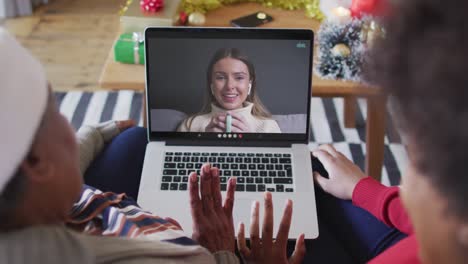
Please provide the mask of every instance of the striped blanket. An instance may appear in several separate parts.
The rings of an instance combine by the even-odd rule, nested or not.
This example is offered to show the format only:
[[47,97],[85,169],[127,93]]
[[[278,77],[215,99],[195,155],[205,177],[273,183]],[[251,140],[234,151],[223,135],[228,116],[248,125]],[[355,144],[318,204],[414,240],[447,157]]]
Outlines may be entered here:
[[162,218],[144,210],[139,207],[134,200],[124,194],[117,194],[109,192],[104,193],[90,186],[84,185],[80,199],[73,207],[67,222],[67,226],[77,231],[88,234],[93,235],[136,238],[143,238],[148,240],[163,241],[174,243],[181,245],[195,245],[194,241],[187,237],[185,235],[180,227]]

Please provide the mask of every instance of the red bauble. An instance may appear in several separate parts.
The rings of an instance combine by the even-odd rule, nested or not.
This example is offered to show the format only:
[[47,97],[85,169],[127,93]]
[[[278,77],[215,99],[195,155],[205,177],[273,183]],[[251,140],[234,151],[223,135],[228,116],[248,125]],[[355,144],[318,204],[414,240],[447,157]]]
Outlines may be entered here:
[[188,15],[184,12],[183,11],[179,13],[179,21],[181,25],[185,25],[186,24],[188,19]]
[[353,17],[360,17],[363,15],[367,15],[380,16],[385,15],[388,11],[387,4],[387,0],[353,0],[351,6],[350,10]]
[[163,8],[164,4],[164,0],[141,0],[140,3],[141,10],[144,12],[157,12]]

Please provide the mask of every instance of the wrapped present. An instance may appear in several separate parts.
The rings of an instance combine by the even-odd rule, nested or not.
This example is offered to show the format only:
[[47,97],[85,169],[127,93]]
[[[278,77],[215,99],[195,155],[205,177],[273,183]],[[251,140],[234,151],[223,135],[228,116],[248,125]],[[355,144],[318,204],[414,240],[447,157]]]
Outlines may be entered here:
[[122,32],[126,33],[137,32],[144,32],[146,27],[154,26],[158,26],[167,27],[172,26],[176,23],[178,11],[181,0],[168,0],[164,1],[164,6],[159,10],[154,9],[154,12],[142,10],[140,4],[140,0],[129,0],[127,6],[125,6],[121,13],[120,19],[121,27]]
[[116,42],[114,46],[114,56],[115,60],[122,63],[133,64],[145,64],[144,47],[144,37],[142,33],[138,32],[134,32],[132,33],[127,33],[121,34],[119,38]]

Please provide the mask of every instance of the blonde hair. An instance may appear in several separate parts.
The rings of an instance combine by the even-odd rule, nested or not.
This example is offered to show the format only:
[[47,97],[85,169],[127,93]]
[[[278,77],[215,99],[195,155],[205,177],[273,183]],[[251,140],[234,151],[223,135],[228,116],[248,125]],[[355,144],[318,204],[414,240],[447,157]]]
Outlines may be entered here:
[[[209,113],[211,112],[211,103],[216,100],[214,96],[211,91],[211,82],[212,78],[213,68],[216,63],[222,59],[226,58],[230,58],[242,61],[248,68],[250,81],[252,86],[251,87],[250,94],[246,97],[246,102],[250,102],[253,104],[252,111],[252,115],[258,118],[263,119],[271,119],[272,115],[267,109],[261,101],[257,94],[256,85],[256,78],[255,69],[252,62],[243,54],[236,48],[223,49],[219,49],[214,55],[210,61],[208,65],[206,78],[207,82],[204,103],[201,110],[197,113],[190,116],[184,122],[186,127],[190,129],[194,118],[197,116]],[[243,105],[245,106],[245,101]]]

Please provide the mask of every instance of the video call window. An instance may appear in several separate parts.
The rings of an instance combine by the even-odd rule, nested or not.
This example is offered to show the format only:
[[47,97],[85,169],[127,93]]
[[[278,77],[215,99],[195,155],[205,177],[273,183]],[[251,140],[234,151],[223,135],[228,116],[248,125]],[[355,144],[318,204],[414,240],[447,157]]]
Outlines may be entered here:
[[151,132],[203,132],[226,133],[306,133],[308,104],[309,80],[309,58],[311,50],[310,41],[300,40],[214,39],[186,39],[162,38],[151,42],[148,57],[151,66],[147,72],[150,85],[149,99]]

